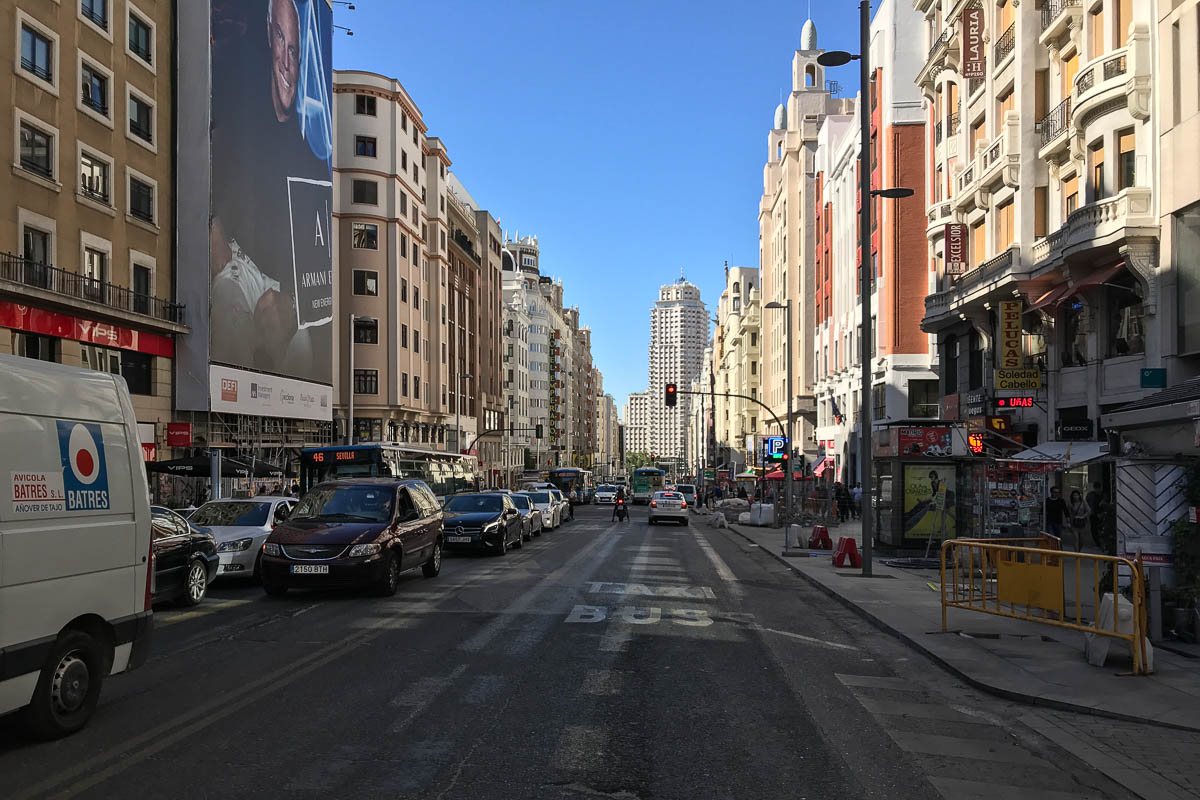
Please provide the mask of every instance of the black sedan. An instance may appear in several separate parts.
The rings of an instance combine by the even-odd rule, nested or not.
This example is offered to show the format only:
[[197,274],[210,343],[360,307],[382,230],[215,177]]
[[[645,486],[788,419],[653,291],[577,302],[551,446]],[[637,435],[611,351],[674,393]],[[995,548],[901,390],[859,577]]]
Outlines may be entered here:
[[192,524],[175,512],[161,506],[151,506],[152,540],[154,564],[154,581],[153,602],[177,601],[184,605],[196,605],[204,599],[209,584],[216,575],[219,563],[214,536],[208,530]]
[[445,503],[443,521],[444,539],[447,549],[479,550],[504,555],[510,546],[517,548],[523,547],[523,518],[510,497],[502,493],[472,493],[455,495]]

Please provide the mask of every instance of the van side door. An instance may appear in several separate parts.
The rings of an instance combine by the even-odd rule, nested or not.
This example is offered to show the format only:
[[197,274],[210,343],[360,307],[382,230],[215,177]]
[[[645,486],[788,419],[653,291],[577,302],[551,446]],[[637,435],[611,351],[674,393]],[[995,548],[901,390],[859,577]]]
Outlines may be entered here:
[[425,546],[430,553],[438,538],[443,533],[442,518],[442,509],[436,497],[427,485],[412,485],[412,493],[422,507],[422,531],[421,536]]
[[395,525],[402,549],[402,567],[407,570],[423,563],[424,544],[421,535],[421,510],[407,486],[397,488]]

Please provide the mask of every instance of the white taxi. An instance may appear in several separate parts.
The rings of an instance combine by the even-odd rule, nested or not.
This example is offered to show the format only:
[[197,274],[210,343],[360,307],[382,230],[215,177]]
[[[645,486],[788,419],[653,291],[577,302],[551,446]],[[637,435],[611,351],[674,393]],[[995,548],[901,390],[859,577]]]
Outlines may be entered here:
[[649,504],[649,524],[653,525],[660,521],[669,520],[688,525],[688,504],[683,495],[675,491],[659,491],[654,493]]

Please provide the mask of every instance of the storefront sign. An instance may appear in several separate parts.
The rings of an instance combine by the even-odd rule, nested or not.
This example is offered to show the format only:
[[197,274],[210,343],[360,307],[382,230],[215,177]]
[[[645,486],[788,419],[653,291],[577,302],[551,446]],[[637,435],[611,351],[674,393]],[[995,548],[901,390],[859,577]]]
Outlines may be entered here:
[[1140,536],[1124,535],[1123,557],[1134,561],[1140,552],[1143,565],[1149,567],[1156,567],[1171,566],[1174,560],[1173,547],[1173,537],[1153,535]]
[[947,457],[951,455],[951,429],[947,427],[931,427],[929,428],[899,428],[897,435],[897,444],[900,456],[915,455],[938,457]]
[[961,15],[963,50],[962,66],[960,70],[961,77],[965,79],[984,78],[985,67],[984,20],[984,9],[979,5],[973,5],[966,8]]
[[944,230],[944,252],[945,274],[949,276],[956,276],[965,272],[967,267],[966,255],[967,227],[966,223],[946,223]]
[[270,375],[210,364],[209,377],[212,410],[253,415],[328,421],[332,419],[332,387]]
[[168,423],[166,432],[167,440],[167,446],[172,447],[188,447],[192,446],[193,438],[192,427],[191,423]]
[[0,300],[0,326],[58,338],[62,338],[119,349],[132,350],[158,356],[174,357],[174,343],[171,337],[129,329],[122,326],[99,322],[71,315]]
[[955,421],[959,419],[960,411],[960,396],[957,394],[943,396],[942,405],[942,419],[949,421]]
[[1001,368],[995,370],[995,389],[1000,390],[1015,390],[1019,391],[1038,390],[1042,388],[1042,377],[1039,368]]
[[999,302],[999,356],[996,365],[998,369],[1019,368],[1023,366],[1022,333],[1021,317],[1023,304],[1020,300]]
[[144,461],[151,462],[157,460],[157,449],[155,444],[143,442],[141,446]]
[[975,455],[982,455],[984,448],[984,434],[981,432],[973,432],[968,434],[968,448],[971,453]]
[[1011,428],[1010,417],[1002,415],[995,415],[986,417],[986,425],[988,430],[998,433],[1006,434],[1010,432]]
[[1061,441],[1074,440],[1091,440],[1094,436],[1093,421],[1089,419],[1080,421],[1059,422],[1056,431],[1056,439]]
[[1032,408],[1036,405],[1033,396],[1012,396],[1014,397],[997,398],[996,403],[996,408]]
[[986,410],[986,395],[984,391],[979,390],[969,392],[962,396],[961,409],[961,416],[966,417],[973,417],[982,416]]
[[1166,388],[1166,369],[1162,368],[1144,368],[1140,370],[1140,388]]

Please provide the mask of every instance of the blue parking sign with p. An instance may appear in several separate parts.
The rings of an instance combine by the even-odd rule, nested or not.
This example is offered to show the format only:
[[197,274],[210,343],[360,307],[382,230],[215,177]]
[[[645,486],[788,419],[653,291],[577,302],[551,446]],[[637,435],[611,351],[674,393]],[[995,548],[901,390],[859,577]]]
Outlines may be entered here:
[[768,459],[776,461],[783,460],[787,452],[788,438],[781,436],[766,437],[766,454]]

